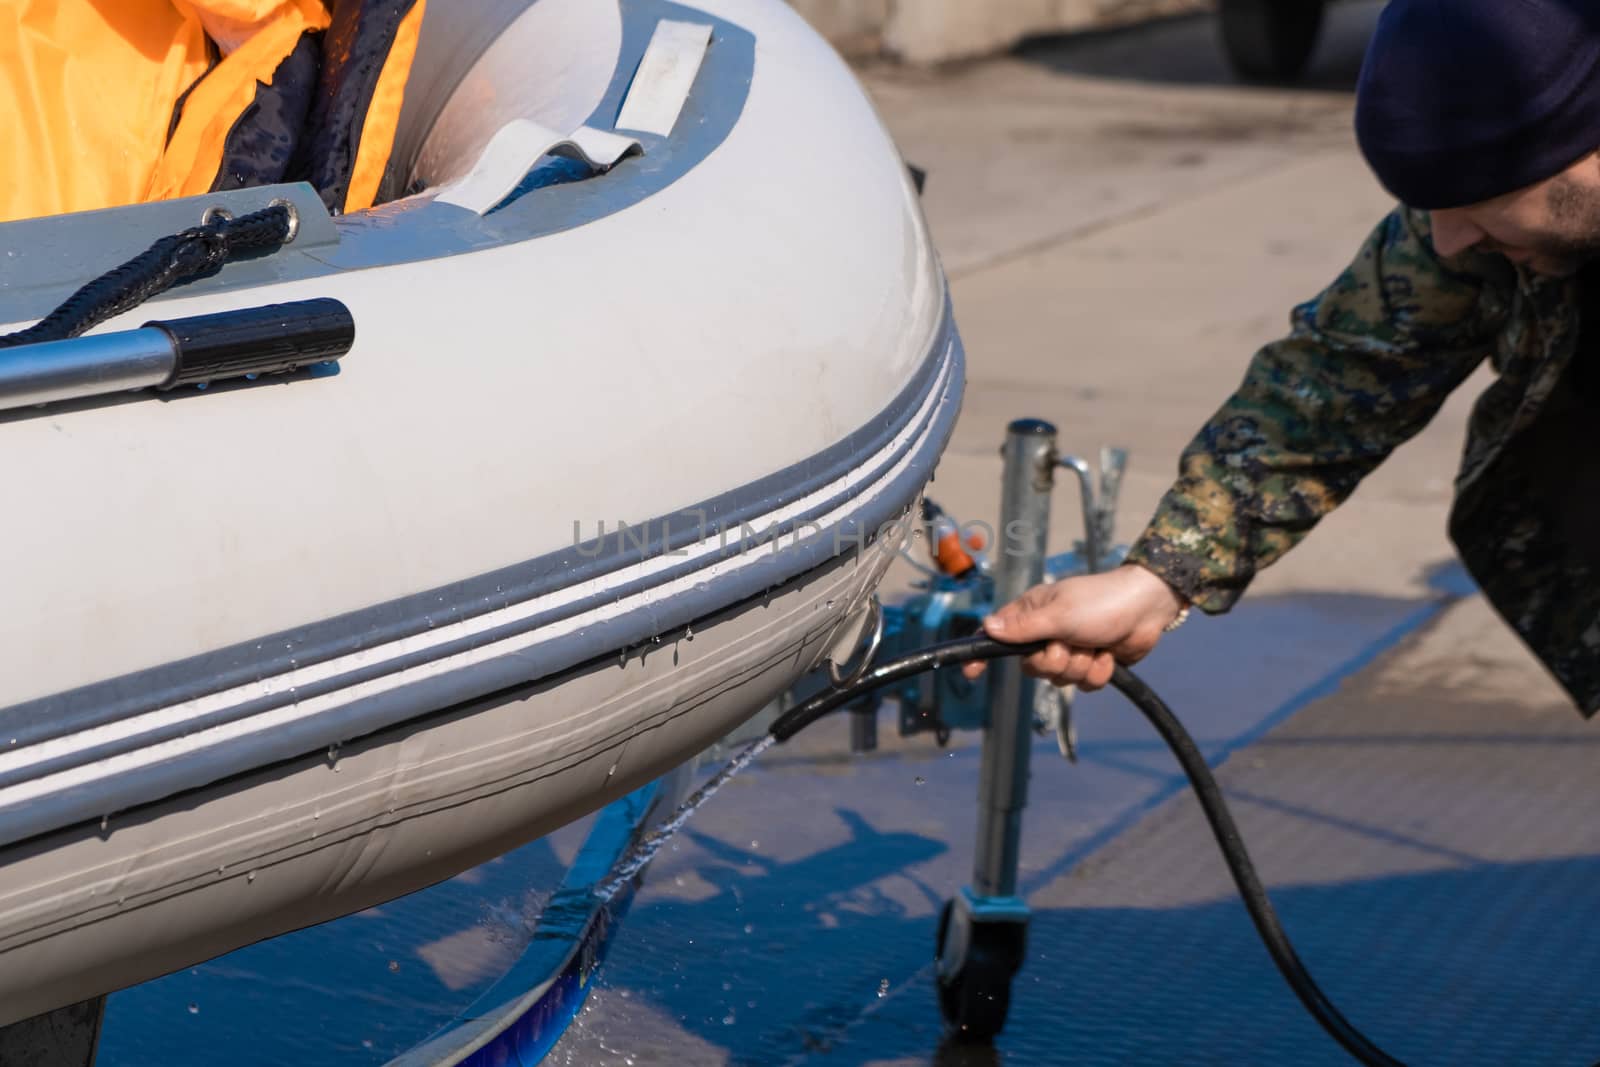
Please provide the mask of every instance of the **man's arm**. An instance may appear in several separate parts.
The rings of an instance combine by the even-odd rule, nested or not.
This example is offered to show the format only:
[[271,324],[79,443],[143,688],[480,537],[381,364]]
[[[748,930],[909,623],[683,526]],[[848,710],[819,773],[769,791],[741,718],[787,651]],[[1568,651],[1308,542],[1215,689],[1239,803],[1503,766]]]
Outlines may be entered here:
[[1179,477],[1128,558],[1158,575],[1202,610],[1214,613],[1230,609],[1259,570],[1278,559],[1349,495],[1394,449],[1426,427],[1452,391],[1488,356],[1508,309],[1514,277],[1498,258],[1476,255],[1444,261],[1433,252],[1428,215],[1401,208],[1380,223],[1349,268],[1322,295],[1294,310],[1291,335],[1260,350],[1241,385],[1183,452]]
[[1214,614],[1232,607],[1258,570],[1279,559],[1395,449],[1426,426],[1452,391],[1489,355],[1508,312],[1516,278],[1504,259],[1473,254],[1444,261],[1434,253],[1427,215],[1398,208],[1376,228],[1350,267],[1319,297],[1295,310],[1291,335],[1260,350],[1241,385],[1183,452],[1179,478],[1129,555],[1130,566],[1035,588],[985,622],[991,637],[1016,643],[1050,639],[1051,647],[1026,661],[1029,672],[1054,682],[1098,689],[1107,683],[1115,663],[1134,664],[1150,652],[1187,602]]

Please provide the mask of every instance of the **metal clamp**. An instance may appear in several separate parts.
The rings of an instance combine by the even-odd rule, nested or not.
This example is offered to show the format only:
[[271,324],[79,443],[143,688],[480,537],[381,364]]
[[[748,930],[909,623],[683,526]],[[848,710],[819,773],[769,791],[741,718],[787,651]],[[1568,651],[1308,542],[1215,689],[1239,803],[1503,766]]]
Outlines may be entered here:
[[1073,471],[1079,480],[1085,530],[1084,559],[1089,571],[1094,574],[1103,569],[1113,542],[1115,512],[1128,457],[1125,449],[1101,448],[1099,489],[1097,494],[1094,474],[1087,462],[1075,456],[1061,457],[1056,460],[1056,466]]
[[852,684],[861,678],[870,667],[882,643],[885,627],[885,616],[880,599],[875,594],[870,601],[870,610],[873,614],[872,632],[865,650],[856,666],[846,675],[840,674],[840,664],[830,658],[828,661],[829,676],[834,686],[840,687]]
[[1085,529],[1084,558],[1088,569],[1092,574],[1099,571],[1102,549],[1099,536],[1098,511],[1093,474],[1087,462],[1074,456],[1057,459],[1057,465],[1074,472],[1079,480]]

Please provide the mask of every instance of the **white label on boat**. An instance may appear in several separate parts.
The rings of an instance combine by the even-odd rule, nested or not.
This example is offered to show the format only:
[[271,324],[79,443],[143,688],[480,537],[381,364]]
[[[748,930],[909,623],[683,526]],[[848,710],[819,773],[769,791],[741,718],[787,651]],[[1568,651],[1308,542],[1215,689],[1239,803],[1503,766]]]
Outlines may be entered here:
[[712,29],[711,25],[663,20],[658,25],[637,71],[616,124],[616,129],[644,132],[666,137],[672,132],[709,47]]

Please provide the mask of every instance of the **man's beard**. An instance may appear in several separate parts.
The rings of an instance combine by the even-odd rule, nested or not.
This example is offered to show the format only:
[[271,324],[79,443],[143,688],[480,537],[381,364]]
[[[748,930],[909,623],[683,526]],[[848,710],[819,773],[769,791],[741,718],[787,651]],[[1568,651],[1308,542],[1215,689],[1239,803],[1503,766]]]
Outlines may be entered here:
[[1569,177],[1564,176],[1551,184],[1549,195],[1549,205],[1555,232],[1542,236],[1531,247],[1541,258],[1565,268],[1555,273],[1572,274],[1591,261],[1600,258],[1600,194]]

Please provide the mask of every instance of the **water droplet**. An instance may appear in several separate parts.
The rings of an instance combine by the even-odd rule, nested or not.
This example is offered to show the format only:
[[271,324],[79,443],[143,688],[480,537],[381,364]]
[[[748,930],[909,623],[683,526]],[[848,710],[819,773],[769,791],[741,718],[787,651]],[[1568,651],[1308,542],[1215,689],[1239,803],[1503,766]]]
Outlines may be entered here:
[[754,850],[759,848],[759,840],[752,840],[750,844],[751,849]]
[[190,1002],[187,1007],[188,1014],[198,1014],[200,1010],[198,1004],[194,1002]]
[[256,879],[257,872],[253,870],[247,873],[247,883],[253,882]]
[[694,634],[692,624],[686,626],[685,631],[684,640],[692,642],[694,638]]
[[878,998],[886,998],[889,987],[889,980],[885,978],[880,981],[877,993]]
[[375,1043],[370,1039],[362,1039],[362,1047],[369,1050],[373,1048]]
[[753,924],[748,923],[743,926],[743,932],[748,935],[753,933],[754,929]]
[[736,1020],[734,1014],[730,1013],[723,1017],[722,1022],[724,1026],[730,1026],[734,1024]]
[[108,830],[109,816],[107,815],[103,815],[100,824],[100,829],[103,834]]
[[398,973],[400,966],[398,960],[388,960],[388,970],[392,973]]
[[926,784],[926,779],[922,776],[915,776],[914,783],[917,786],[922,786]]
[[731,982],[725,981],[722,984],[722,989],[725,991],[731,991],[732,987]]

